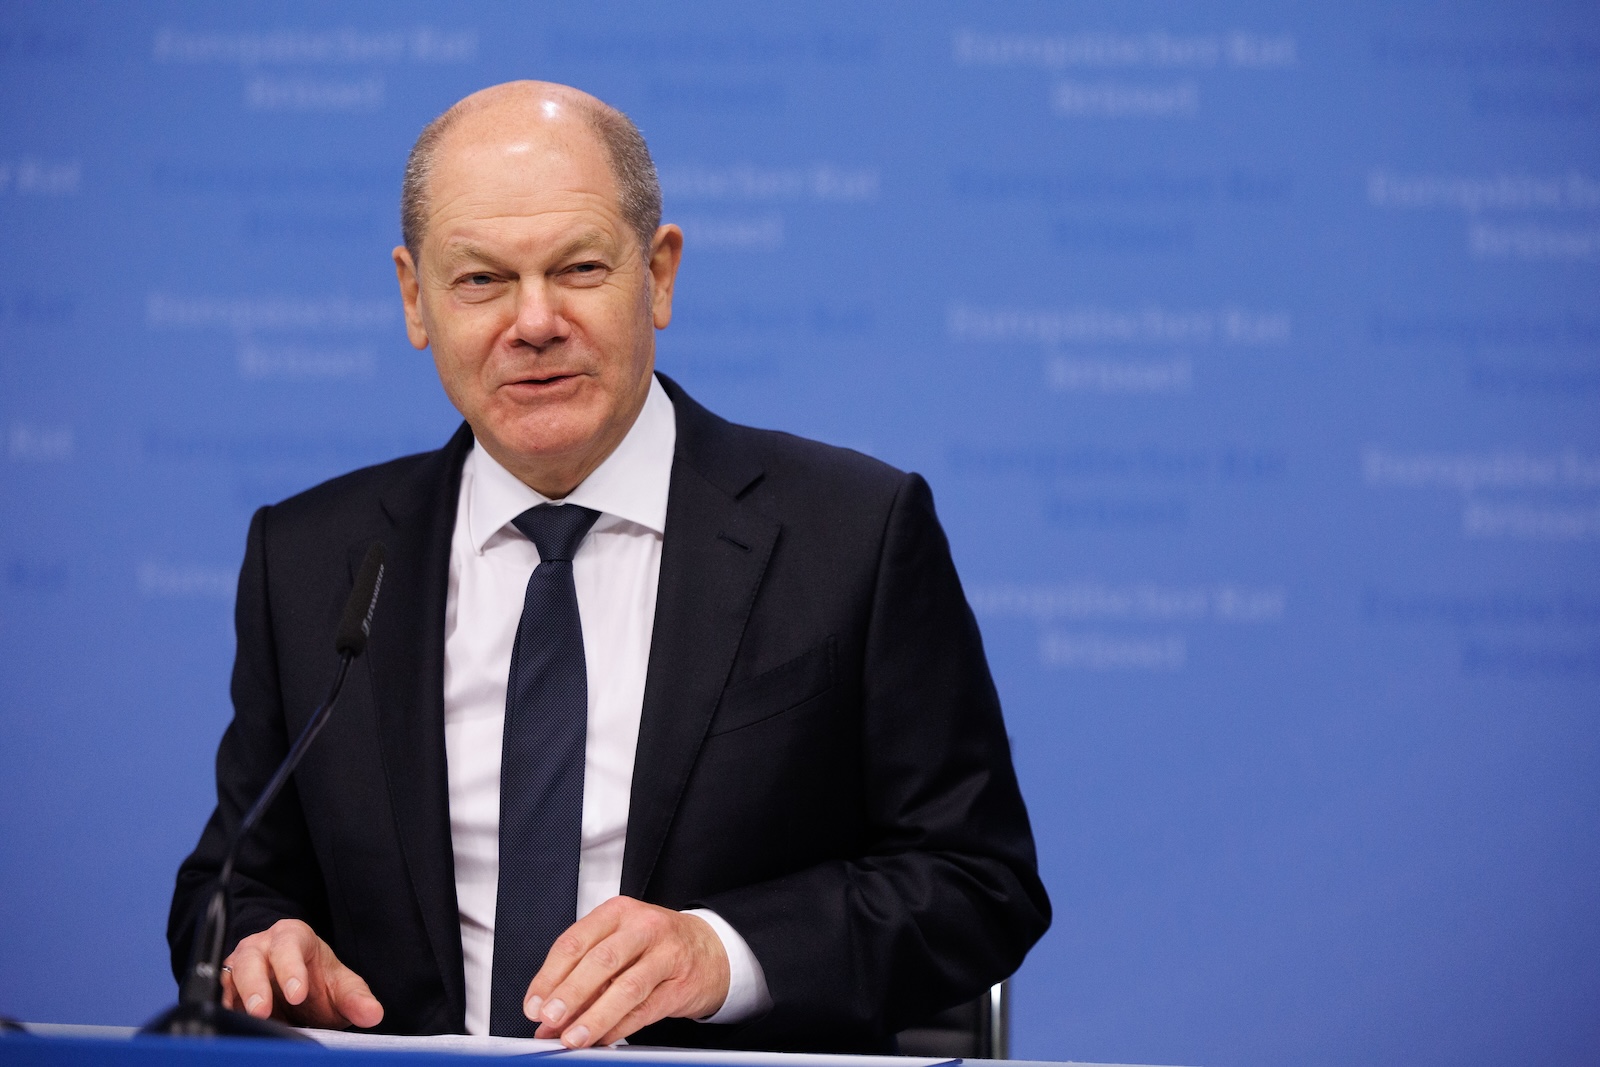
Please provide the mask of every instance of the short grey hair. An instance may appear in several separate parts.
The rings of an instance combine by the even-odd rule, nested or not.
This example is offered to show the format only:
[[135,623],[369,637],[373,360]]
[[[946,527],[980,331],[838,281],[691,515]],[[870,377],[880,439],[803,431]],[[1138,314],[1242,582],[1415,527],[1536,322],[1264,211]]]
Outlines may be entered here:
[[[613,178],[618,187],[620,212],[628,226],[634,231],[647,258],[655,234],[661,223],[662,199],[658,175],[646,142],[636,125],[620,109],[581,97],[573,102],[588,126],[606,149]],[[459,102],[424,126],[407,159],[401,189],[401,230],[404,244],[417,261],[426,227],[429,189],[440,143],[467,110]]]

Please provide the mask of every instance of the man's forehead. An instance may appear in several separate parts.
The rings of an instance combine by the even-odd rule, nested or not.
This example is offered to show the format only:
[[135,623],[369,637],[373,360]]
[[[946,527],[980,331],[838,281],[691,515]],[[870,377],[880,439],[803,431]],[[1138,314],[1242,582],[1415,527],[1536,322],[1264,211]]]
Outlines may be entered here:
[[619,199],[614,184],[565,168],[499,166],[467,167],[439,174],[430,206],[429,227],[442,238],[487,227],[494,230],[515,229],[521,231],[537,230],[552,236],[564,236],[583,228],[603,231],[625,226]]
[[619,194],[606,149],[589,130],[512,127],[454,131],[441,143],[431,177],[430,195],[438,207],[459,197],[508,198],[529,202],[530,208],[545,200],[554,204],[575,198],[599,197],[615,203]]
[[614,184],[606,150],[592,132],[584,130],[502,127],[479,131],[453,131],[440,144],[434,163],[435,182],[477,187],[494,185],[525,186],[528,193],[543,188],[572,187],[611,191]]
[[430,226],[473,217],[531,217],[598,212],[608,217],[621,217],[619,190],[605,151],[592,136],[569,136],[563,131],[500,129],[477,136],[452,138],[442,145],[430,181]]

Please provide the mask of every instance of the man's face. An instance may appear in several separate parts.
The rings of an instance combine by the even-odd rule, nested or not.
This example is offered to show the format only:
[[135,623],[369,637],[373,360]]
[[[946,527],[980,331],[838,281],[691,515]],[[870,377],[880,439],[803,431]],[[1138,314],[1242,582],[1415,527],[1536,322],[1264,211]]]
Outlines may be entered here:
[[427,225],[416,264],[403,247],[394,250],[410,339],[419,348],[430,345],[443,387],[491,456],[547,496],[564,496],[611,452],[625,435],[645,401],[653,369],[654,329],[667,326],[682,237],[675,227],[662,227],[647,251],[623,218],[604,147],[562,104],[545,103],[532,119],[526,111],[497,114],[494,106],[463,118],[441,144],[429,188]]

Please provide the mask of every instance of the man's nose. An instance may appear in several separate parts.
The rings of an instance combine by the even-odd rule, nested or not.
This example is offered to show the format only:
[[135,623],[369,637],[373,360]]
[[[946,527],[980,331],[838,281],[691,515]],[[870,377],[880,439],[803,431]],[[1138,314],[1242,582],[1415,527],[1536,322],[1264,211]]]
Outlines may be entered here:
[[565,339],[569,330],[569,325],[563,316],[558,293],[543,279],[523,280],[519,287],[516,319],[512,327],[517,340],[535,348],[541,349],[552,343]]

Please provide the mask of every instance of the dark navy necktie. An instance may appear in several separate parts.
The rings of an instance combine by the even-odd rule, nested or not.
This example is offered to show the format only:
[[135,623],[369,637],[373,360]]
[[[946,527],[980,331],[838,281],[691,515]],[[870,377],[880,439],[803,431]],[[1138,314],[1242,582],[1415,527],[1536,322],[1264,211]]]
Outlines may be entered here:
[[571,560],[599,513],[579,506],[545,504],[527,510],[512,523],[536,545],[541,561],[530,577],[512,654],[507,691],[500,779],[499,868],[492,961],[490,1034],[531,1037],[538,1025],[524,1018],[522,1004],[526,990],[556,937],[576,920],[587,715],[586,662]]

